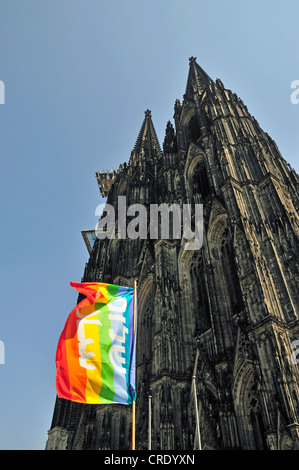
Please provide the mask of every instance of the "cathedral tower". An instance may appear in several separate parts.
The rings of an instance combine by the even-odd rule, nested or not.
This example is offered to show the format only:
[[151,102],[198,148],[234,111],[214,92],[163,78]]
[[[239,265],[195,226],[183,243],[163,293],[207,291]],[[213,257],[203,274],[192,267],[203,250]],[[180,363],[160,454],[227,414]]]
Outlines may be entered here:
[[[226,88],[219,79],[213,81],[191,56],[186,88],[182,102],[176,99],[174,107],[174,125],[169,121],[166,126],[165,138],[161,148],[154,128],[151,112],[147,110],[135,145],[128,161],[110,174],[106,193],[107,203],[115,208],[116,224],[115,237],[94,238],[82,281],[98,281],[133,287],[134,278],[138,281],[137,395],[136,410],[136,449],[148,449],[148,398],[152,396],[151,449],[156,450],[215,449],[299,449],[299,360],[294,353],[294,341],[299,340],[298,305],[299,256],[298,176],[281,155],[274,141],[264,132],[238,96]],[[131,410],[121,405],[84,405],[57,399],[46,449],[131,449]],[[142,204],[148,211],[153,204],[203,205],[202,248],[192,250],[187,248],[188,240],[170,235],[168,239],[151,237],[148,229],[146,237],[127,238],[119,229],[124,213],[119,211],[119,196],[125,196],[126,205]],[[199,410],[200,436],[196,424],[195,399]]]

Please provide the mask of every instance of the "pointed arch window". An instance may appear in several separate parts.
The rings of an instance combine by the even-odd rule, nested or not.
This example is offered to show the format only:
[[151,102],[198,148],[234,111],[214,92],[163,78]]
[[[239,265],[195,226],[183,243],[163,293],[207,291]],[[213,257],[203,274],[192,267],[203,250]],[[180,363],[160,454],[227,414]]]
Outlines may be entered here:
[[221,243],[220,249],[221,261],[224,277],[227,281],[227,285],[230,299],[232,307],[232,313],[237,313],[241,311],[244,307],[243,303],[241,290],[240,285],[237,274],[237,269],[233,253],[232,248],[229,244],[227,238],[227,228],[223,235],[223,239]]
[[194,115],[190,120],[188,125],[188,129],[189,139],[197,141],[201,135],[198,120],[196,115]]
[[257,385],[253,384],[248,394],[249,396],[249,400],[250,420],[252,427],[254,441],[256,450],[262,450],[267,449],[267,446],[265,438],[265,431],[261,412],[259,402],[257,396],[257,391],[256,386]]
[[193,304],[195,308],[195,334],[197,335],[209,329],[211,326],[210,312],[208,298],[205,286],[205,281],[203,271],[203,263],[202,258],[195,258],[190,267],[190,277],[192,293],[193,300]]
[[197,166],[193,174],[192,179],[192,186],[193,194],[200,194],[204,200],[210,193],[210,188],[206,168],[203,162]]

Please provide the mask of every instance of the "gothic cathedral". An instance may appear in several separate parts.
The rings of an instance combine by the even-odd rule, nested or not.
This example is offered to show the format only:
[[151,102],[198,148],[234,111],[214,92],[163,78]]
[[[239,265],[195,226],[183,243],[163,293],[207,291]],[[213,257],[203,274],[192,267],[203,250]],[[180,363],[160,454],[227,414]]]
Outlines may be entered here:
[[[182,101],[175,100],[173,122],[167,123],[163,148],[159,145],[150,110],[146,111],[139,135],[128,162],[121,165],[117,171],[96,173],[101,193],[114,208],[118,217],[118,196],[126,196],[126,205],[141,204],[147,208],[152,204],[202,204],[203,210],[202,245],[200,249],[186,249],[187,239],[183,237],[156,238],[144,237],[128,238],[117,236],[99,239],[92,233],[83,233],[90,254],[82,281],[95,281],[133,287],[135,279],[138,283],[136,450],[148,449],[150,439],[151,450],[233,449],[240,450],[272,450],[299,449],[299,347],[297,356],[295,346],[299,345],[299,257],[298,176],[281,155],[275,143],[250,114],[242,100],[218,79],[212,80],[197,63],[191,56],[185,94]],[[131,450],[131,408],[124,405],[84,405],[57,398],[46,449]],[[149,415],[151,428],[149,437]]]

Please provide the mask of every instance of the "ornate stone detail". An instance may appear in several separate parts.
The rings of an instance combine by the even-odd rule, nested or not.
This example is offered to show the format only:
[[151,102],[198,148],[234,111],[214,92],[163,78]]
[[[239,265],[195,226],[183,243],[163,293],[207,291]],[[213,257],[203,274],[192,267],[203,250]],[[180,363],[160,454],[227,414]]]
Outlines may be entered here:
[[[182,102],[175,101],[174,126],[168,122],[162,152],[153,124],[151,112],[147,111],[129,161],[115,177],[106,202],[115,206],[119,195],[127,195],[127,205],[139,203],[148,208],[150,204],[175,203],[204,205],[203,244],[200,250],[188,250],[187,240],[102,239],[95,242],[84,272],[83,281],[98,281],[132,286],[134,279],[138,279],[137,378],[136,426],[138,432],[138,449],[147,448],[148,417],[148,394],[152,396],[152,450],[189,450],[196,446],[195,396],[191,378],[195,376],[203,449],[299,449],[299,369],[291,360],[291,341],[299,338],[298,315],[299,300],[298,197],[299,177],[286,163],[275,144],[249,113],[244,103],[218,80],[214,83],[191,56],[186,91]],[[129,407],[88,405],[80,407],[58,399],[46,448],[91,449],[130,449],[132,420]]]

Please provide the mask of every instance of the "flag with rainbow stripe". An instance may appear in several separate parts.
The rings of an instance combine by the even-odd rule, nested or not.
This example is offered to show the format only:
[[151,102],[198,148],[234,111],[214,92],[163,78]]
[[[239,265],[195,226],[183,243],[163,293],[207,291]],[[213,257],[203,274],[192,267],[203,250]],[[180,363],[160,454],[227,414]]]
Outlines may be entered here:
[[78,283],[70,282],[71,286],[86,297],[72,310],[68,317],[58,343],[56,355],[56,388],[58,397],[81,403],[98,404],[108,404],[115,403],[128,405],[136,400],[135,377],[135,358],[137,314],[135,290],[131,288],[102,283]]

